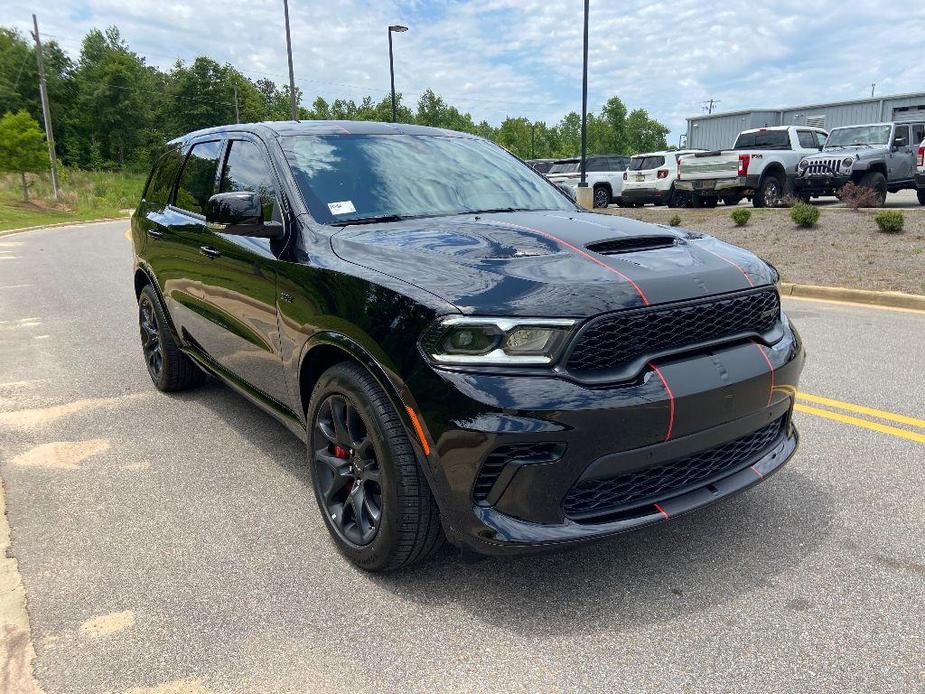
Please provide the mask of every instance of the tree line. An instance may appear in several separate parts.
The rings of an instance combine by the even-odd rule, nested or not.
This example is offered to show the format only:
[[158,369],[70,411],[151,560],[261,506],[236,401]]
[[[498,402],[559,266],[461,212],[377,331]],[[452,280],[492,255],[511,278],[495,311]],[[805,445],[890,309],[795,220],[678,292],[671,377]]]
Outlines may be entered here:
[[[250,79],[232,65],[201,56],[189,63],[178,60],[167,72],[147,63],[144,57],[133,51],[114,26],[103,31],[92,29],[83,39],[79,56],[72,58],[53,40],[42,44],[53,129],[59,156],[66,165],[87,169],[146,168],[164,141],[197,129],[231,123],[290,119],[290,89],[269,79]],[[428,88],[412,108],[398,95],[397,121],[470,132],[497,142],[522,158],[556,158],[579,155],[581,114],[571,111],[556,124],[509,115],[497,127],[484,120],[478,122]],[[588,115],[588,152],[629,154],[666,148],[668,128],[640,108],[630,111],[615,95],[596,113]],[[38,121],[42,120],[34,46],[18,30],[0,26],[0,114],[25,111]],[[361,100],[315,98],[310,105],[303,105],[303,94],[297,89],[299,119],[391,120],[391,103],[389,95],[378,101],[369,96]]]

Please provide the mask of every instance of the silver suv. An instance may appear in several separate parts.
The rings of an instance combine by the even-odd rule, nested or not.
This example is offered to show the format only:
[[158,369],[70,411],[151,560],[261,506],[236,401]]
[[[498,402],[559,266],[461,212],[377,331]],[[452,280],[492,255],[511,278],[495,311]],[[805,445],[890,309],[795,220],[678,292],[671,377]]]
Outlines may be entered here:
[[879,206],[885,202],[887,193],[916,188],[915,179],[917,145],[925,136],[925,122],[893,122],[843,127],[832,129],[822,151],[802,158],[798,164],[794,184],[796,193],[803,198],[833,194],[848,182],[875,190]]

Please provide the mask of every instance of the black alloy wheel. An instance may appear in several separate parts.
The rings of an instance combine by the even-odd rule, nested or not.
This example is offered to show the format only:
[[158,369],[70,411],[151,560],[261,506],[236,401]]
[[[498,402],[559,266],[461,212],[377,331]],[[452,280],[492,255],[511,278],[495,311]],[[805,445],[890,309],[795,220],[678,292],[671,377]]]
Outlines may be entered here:
[[605,187],[601,186],[594,189],[593,194],[593,206],[596,208],[607,208],[610,202],[610,195],[608,191]]
[[369,545],[378,533],[382,516],[382,489],[380,485],[380,455],[370,435],[368,426],[355,403],[346,394],[332,394],[325,399],[316,412],[312,435],[312,450],[318,496],[334,529],[341,540],[358,547]]
[[142,294],[139,301],[139,323],[143,352],[148,370],[152,380],[156,383],[160,381],[164,362],[164,356],[157,316],[152,300],[146,294]]

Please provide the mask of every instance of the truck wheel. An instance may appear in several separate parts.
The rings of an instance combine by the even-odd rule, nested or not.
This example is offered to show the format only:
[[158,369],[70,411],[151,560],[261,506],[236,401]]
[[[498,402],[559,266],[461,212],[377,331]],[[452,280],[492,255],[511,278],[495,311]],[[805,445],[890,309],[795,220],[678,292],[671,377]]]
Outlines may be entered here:
[[925,206],[925,188],[921,188],[917,190],[917,194],[918,200],[920,204],[921,205]]
[[691,194],[687,191],[683,191],[672,188],[668,197],[667,204],[669,208],[684,208],[691,207]]
[[886,178],[882,173],[874,171],[866,173],[861,179],[860,186],[868,188],[875,191],[877,196],[877,200],[876,207],[880,207],[886,202],[887,188],[887,182]]
[[755,208],[772,207],[779,207],[782,203],[784,192],[784,183],[777,175],[769,174],[761,181],[753,199],[753,204]]
[[593,206],[596,208],[607,208],[611,201],[610,192],[606,186],[596,186],[593,190]]

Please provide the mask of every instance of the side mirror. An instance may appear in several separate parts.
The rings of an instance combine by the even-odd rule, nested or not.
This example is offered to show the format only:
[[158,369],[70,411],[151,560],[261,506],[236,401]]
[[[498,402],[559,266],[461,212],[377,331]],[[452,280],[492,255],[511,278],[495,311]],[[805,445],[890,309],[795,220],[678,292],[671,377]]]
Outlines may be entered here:
[[277,221],[264,221],[262,204],[258,194],[251,192],[230,192],[216,194],[209,198],[206,208],[206,224],[209,231],[234,235],[274,239],[282,238],[284,232],[283,225]]
[[893,146],[897,148],[906,146],[906,138],[900,137],[896,137],[893,142]]

